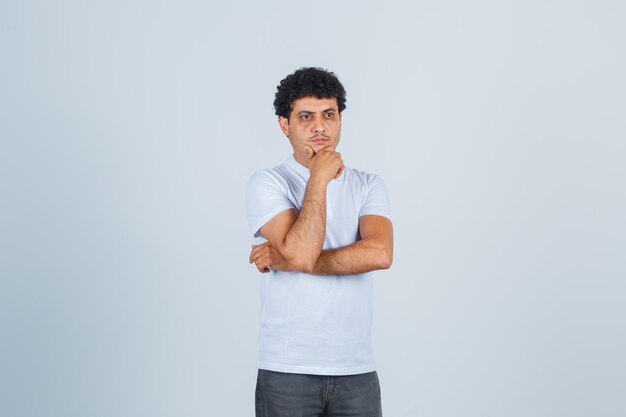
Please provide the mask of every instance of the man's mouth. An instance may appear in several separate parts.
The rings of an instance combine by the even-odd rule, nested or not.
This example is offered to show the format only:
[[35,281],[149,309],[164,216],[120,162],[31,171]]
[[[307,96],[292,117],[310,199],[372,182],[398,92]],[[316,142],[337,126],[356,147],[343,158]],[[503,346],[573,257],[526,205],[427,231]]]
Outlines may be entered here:
[[318,137],[317,138],[313,138],[311,141],[315,143],[321,143],[328,142],[329,140],[328,138]]

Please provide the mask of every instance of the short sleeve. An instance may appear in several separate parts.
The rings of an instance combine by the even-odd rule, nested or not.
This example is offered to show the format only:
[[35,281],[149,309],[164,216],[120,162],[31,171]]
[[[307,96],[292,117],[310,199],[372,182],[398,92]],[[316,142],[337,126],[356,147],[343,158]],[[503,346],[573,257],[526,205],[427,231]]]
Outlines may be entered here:
[[295,207],[288,198],[286,187],[276,175],[266,170],[261,170],[252,175],[247,184],[246,193],[246,199],[247,219],[250,228],[255,238],[261,236],[259,230],[262,226],[279,213],[285,210]]
[[379,215],[391,219],[389,204],[389,200],[387,188],[384,182],[380,176],[372,173],[369,179],[368,177],[368,186],[364,202],[359,213],[359,217],[366,215]]

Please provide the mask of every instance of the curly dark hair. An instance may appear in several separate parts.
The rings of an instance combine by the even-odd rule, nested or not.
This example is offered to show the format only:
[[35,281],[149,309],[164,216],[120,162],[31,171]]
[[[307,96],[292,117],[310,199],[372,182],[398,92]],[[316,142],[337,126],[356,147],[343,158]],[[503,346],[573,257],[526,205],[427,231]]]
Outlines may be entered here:
[[341,113],[346,107],[346,93],[344,88],[334,73],[321,68],[313,67],[304,67],[297,70],[292,74],[284,78],[277,87],[274,103],[275,114],[289,119],[292,109],[293,102],[303,97],[312,96],[320,99],[325,98],[336,98],[339,112]]

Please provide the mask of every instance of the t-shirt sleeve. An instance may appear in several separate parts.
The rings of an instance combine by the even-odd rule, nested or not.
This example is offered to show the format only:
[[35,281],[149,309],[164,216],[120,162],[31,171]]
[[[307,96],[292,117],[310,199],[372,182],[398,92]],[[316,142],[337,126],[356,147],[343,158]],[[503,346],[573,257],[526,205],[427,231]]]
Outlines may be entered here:
[[252,175],[247,184],[246,193],[246,199],[247,219],[250,228],[255,238],[261,236],[259,230],[262,226],[279,213],[285,210],[295,207],[288,198],[286,187],[275,175],[265,170],[261,170]]
[[389,205],[389,198],[387,188],[384,182],[380,176],[375,174],[372,174],[368,182],[368,186],[364,202],[359,213],[359,217],[366,215],[379,215],[391,219],[391,215]]

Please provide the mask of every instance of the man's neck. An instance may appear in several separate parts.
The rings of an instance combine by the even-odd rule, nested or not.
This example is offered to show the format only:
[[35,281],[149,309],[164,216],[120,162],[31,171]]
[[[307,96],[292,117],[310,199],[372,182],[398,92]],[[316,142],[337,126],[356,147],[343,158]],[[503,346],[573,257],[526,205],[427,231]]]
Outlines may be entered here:
[[293,154],[296,161],[308,169],[308,160],[304,160],[307,158],[303,158],[299,153],[295,152]]

